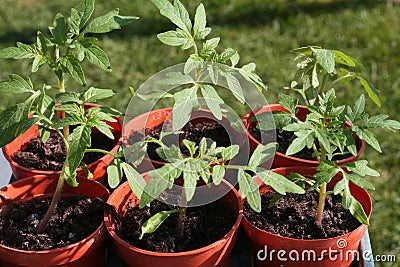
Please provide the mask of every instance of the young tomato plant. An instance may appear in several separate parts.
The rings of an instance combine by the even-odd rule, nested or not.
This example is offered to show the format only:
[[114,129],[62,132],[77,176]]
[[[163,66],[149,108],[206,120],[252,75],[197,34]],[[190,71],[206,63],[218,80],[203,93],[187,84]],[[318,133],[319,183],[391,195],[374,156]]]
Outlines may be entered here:
[[249,160],[247,165],[235,165],[227,163],[239,153],[239,145],[234,145],[227,147],[217,147],[215,142],[209,144],[204,137],[197,146],[194,142],[183,140],[183,142],[190,154],[187,158],[181,152],[177,146],[173,145],[168,147],[160,139],[148,138],[144,142],[157,142],[160,146],[157,150],[158,155],[168,163],[161,168],[150,171],[148,174],[150,178],[147,183],[138,175],[139,179],[132,179],[128,176],[129,183],[133,192],[140,200],[139,208],[143,208],[161,195],[166,190],[171,189],[177,179],[183,179],[183,185],[180,197],[179,205],[176,209],[168,211],[163,211],[152,216],[142,227],[141,239],[146,234],[154,232],[172,213],[179,213],[177,225],[177,232],[181,237],[183,234],[187,203],[192,199],[195,193],[198,181],[202,180],[206,185],[210,184],[219,185],[224,178],[227,170],[235,170],[235,174],[237,179],[242,197],[245,197],[252,208],[257,212],[261,212],[261,200],[258,185],[249,173],[255,174],[266,184],[270,186],[278,193],[284,195],[288,192],[301,193],[305,193],[303,189],[286,178],[263,168],[259,166],[270,158],[275,154],[276,144],[272,143],[267,145],[259,145]]
[[[76,179],[76,168],[81,167],[88,171],[82,160],[86,152],[98,152],[110,154],[116,157],[121,157],[122,153],[115,154],[97,149],[90,149],[92,128],[96,128],[108,137],[114,139],[111,128],[106,122],[113,122],[117,120],[112,116],[119,115],[118,111],[105,107],[93,107],[86,110],[83,104],[93,102],[113,96],[114,92],[109,89],[91,88],[78,92],[66,92],[66,75],[70,76],[82,86],[86,86],[85,76],[81,63],[85,59],[94,65],[105,71],[111,71],[110,63],[105,51],[95,44],[97,40],[93,35],[106,33],[117,29],[136,18],[119,15],[118,9],[113,10],[102,16],[90,20],[94,10],[95,0],[83,0],[79,7],[71,9],[71,15],[67,18],[59,12],[55,17],[52,25],[49,29],[51,36],[47,37],[38,30],[35,44],[30,45],[18,42],[16,47],[10,47],[0,50],[0,58],[25,59],[33,59],[31,71],[33,74],[46,64],[56,76],[58,83],[56,87],[46,84],[40,89],[35,89],[29,77],[24,78],[16,74],[11,74],[9,80],[0,82],[0,92],[26,94],[26,101],[8,107],[0,113],[0,146],[6,145],[35,124],[39,125],[40,135],[44,143],[49,137],[51,131],[56,131],[62,138],[65,144],[67,154],[50,207],[38,227],[38,233],[43,231],[61,196],[61,191],[65,180],[72,186],[78,186]],[[70,134],[68,126],[75,126],[74,130]],[[51,97],[51,90],[57,90],[55,96]]]
[[[365,176],[379,176],[378,172],[370,168],[366,159],[338,165],[333,156],[350,154],[356,155],[357,151],[354,133],[377,151],[382,152],[379,143],[371,129],[382,128],[394,131],[400,129],[400,123],[396,121],[387,119],[387,115],[381,115],[370,116],[365,111],[365,98],[362,94],[352,107],[346,106],[335,106],[334,101],[336,97],[334,88],[318,96],[318,105],[308,106],[310,112],[304,121],[297,119],[295,115],[297,111],[297,100],[283,94],[279,95],[280,103],[290,113],[282,113],[281,117],[287,117],[281,120],[283,130],[293,132],[294,136],[285,154],[290,155],[297,153],[306,147],[313,150],[315,156],[319,163],[314,179],[309,181],[313,184],[307,190],[318,190],[319,198],[316,221],[321,224],[326,194],[342,195],[342,206],[351,212],[360,222],[369,225],[368,218],[361,205],[351,194],[349,185],[350,181],[362,188],[373,191],[374,187],[365,179]],[[326,186],[337,173],[342,173],[343,179],[337,183],[332,191],[327,191]]]
[[[163,43],[172,46],[177,46],[184,50],[193,49],[193,53],[189,55],[182,72],[168,72],[165,79],[159,82],[168,85],[178,85],[187,84],[186,88],[181,89],[172,95],[162,94],[165,97],[173,97],[174,102],[172,114],[175,118],[173,122],[173,130],[181,129],[188,121],[192,110],[198,110],[200,106],[198,100],[198,96],[203,96],[207,106],[218,120],[222,120],[222,114],[229,112],[221,107],[224,102],[213,85],[224,83],[233,95],[240,103],[245,104],[245,95],[242,90],[241,79],[245,80],[261,91],[267,88],[259,76],[254,72],[256,67],[254,63],[250,63],[239,68],[237,67],[240,57],[237,51],[229,47],[218,53],[218,46],[221,38],[217,37],[206,39],[212,29],[207,26],[206,13],[203,3],[197,7],[193,21],[191,20],[188,12],[179,0],[174,0],[173,4],[167,0],[151,0],[158,8],[163,16],[167,17],[171,22],[177,26],[176,30],[171,30],[157,35],[158,39]],[[203,82],[206,79],[208,83]]]
[[344,84],[354,80],[358,80],[368,95],[376,105],[381,106],[381,102],[379,98],[379,91],[368,81],[368,74],[363,65],[354,58],[338,50],[330,50],[315,46],[308,46],[295,49],[290,52],[297,54],[295,59],[298,69],[290,86],[284,88],[294,90],[300,94],[306,105],[317,105],[318,97],[339,83]]

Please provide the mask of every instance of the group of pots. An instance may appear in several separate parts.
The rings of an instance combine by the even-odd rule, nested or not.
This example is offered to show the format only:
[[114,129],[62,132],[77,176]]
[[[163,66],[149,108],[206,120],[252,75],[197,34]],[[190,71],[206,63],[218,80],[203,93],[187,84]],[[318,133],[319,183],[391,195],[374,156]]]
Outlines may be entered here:
[[[12,249],[0,244],[0,266],[104,266],[107,229],[112,238],[114,246],[119,256],[126,266],[229,266],[231,254],[236,242],[238,230],[241,225],[249,238],[249,244],[252,249],[253,262],[255,266],[305,266],[305,259],[288,260],[283,262],[276,258],[261,260],[256,256],[267,246],[269,250],[279,251],[283,250],[287,252],[295,250],[301,255],[305,252],[314,251],[317,256],[324,255],[316,261],[307,263],[310,266],[349,266],[354,258],[340,259],[333,264],[327,251],[341,251],[345,256],[347,251],[356,251],[362,237],[367,229],[367,225],[362,225],[348,234],[332,238],[312,240],[306,240],[284,237],[261,230],[250,223],[243,214],[243,205],[245,200],[241,198],[240,193],[227,180],[221,184],[229,192],[219,200],[226,204],[232,211],[236,218],[234,225],[220,240],[209,245],[195,250],[175,253],[158,253],[136,248],[120,238],[116,233],[116,225],[110,214],[105,214],[103,222],[95,232],[85,239],[77,243],[65,247],[43,251],[27,251]],[[38,136],[38,130],[35,126],[3,148],[4,155],[9,161],[17,181],[1,189],[1,193],[6,199],[0,199],[0,206],[5,205],[7,201],[28,200],[34,197],[43,197],[50,194],[54,191],[59,173],[55,171],[46,171],[42,172],[25,168],[13,161],[11,155],[32,138]],[[110,194],[106,186],[102,185],[106,180],[106,168],[113,158],[107,155],[87,166],[95,174],[93,179],[79,178],[80,185],[75,189],[65,184],[62,195],[78,194],[106,199],[108,204],[112,205],[119,214],[123,215],[126,209],[126,204],[137,198],[132,192],[128,182],[124,182]],[[272,165],[272,171],[282,175],[287,175],[294,171],[310,178],[315,174],[318,161],[300,159],[277,152]],[[128,132],[126,128],[137,130],[141,127],[153,127],[163,122],[171,111],[169,110],[152,110],[149,114],[144,114],[132,120],[125,126],[124,132]],[[255,148],[258,142],[248,131],[251,123],[248,119],[259,112],[278,110],[284,110],[280,105],[272,105],[246,114],[243,121],[250,144],[250,151]],[[352,193],[361,204],[369,216],[371,210],[371,199],[365,190],[351,184]],[[123,140],[122,125],[120,119],[118,123],[113,124],[115,139],[119,140],[111,152],[117,152]],[[352,157],[339,161],[339,163],[354,161],[364,151],[365,143],[358,139],[358,153],[356,157]],[[300,105],[298,115],[300,119],[306,115],[308,110]],[[147,159],[147,163],[159,168],[163,164]],[[328,185],[328,189],[340,180],[339,176]],[[265,186],[260,185],[261,192],[269,190]],[[346,242],[346,246],[341,248],[339,240]],[[83,170],[78,170],[78,176],[84,176]],[[208,115],[208,120],[218,121]]]

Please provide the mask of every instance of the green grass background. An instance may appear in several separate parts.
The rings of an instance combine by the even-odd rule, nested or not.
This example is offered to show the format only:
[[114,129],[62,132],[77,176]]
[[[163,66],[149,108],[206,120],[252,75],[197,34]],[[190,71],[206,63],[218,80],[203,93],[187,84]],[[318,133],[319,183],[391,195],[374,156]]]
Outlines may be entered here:
[[[387,113],[394,119],[400,120],[399,110],[400,100],[400,5],[383,1],[361,0],[269,0],[204,0],[209,26],[213,27],[212,37],[220,36],[222,47],[231,47],[239,51],[241,58],[240,65],[253,61],[257,64],[257,72],[268,85],[270,89],[266,95],[270,103],[276,102],[276,96],[283,86],[288,86],[294,73],[293,55],[288,52],[294,48],[307,45],[317,45],[328,48],[341,50],[357,58],[370,70],[372,83],[382,92],[383,107],[379,109],[371,101],[367,101],[367,111],[372,114]],[[141,18],[120,30],[99,38],[99,43],[108,53],[113,70],[111,73],[105,73],[94,67],[87,65],[86,77],[88,85],[118,90],[117,96],[103,103],[123,110],[127,107],[130,97],[129,86],[136,88],[152,75],[169,66],[184,62],[188,56],[188,52],[161,44],[156,38],[156,34],[173,28],[172,24],[161,16],[149,0],[97,0],[96,4],[95,15],[101,15],[113,8],[120,8],[121,15],[135,15]],[[381,155],[368,147],[362,157],[369,160],[372,166],[381,172],[381,177],[370,179],[376,187],[376,191],[371,192],[374,207],[369,230],[374,254],[394,254],[400,263],[400,138],[398,133],[377,131],[383,151]],[[69,16],[70,8],[78,5],[80,0],[2,0],[0,7],[0,48],[14,45],[17,41],[32,43],[35,39],[37,29],[48,34],[47,26],[51,25],[56,12],[60,12]],[[0,79],[5,80],[11,72],[26,76],[30,74],[30,60],[0,60]],[[362,91],[358,84],[352,84],[339,90],[340,101],[344,104],[352,103]],[[48,70],[43,68],[31,78],[36,87],[40,89],[43,84],[56,84],[56,80]],[[19,96],[11,94],[1,94],[0,99],[0,108],[20,100]],[[200,0],[181,0],[190,10],[192,16]],[[70,79],[68,83],[68,90],[81,89]],[[395,264],[386,263],[378,266],[398,266]]]

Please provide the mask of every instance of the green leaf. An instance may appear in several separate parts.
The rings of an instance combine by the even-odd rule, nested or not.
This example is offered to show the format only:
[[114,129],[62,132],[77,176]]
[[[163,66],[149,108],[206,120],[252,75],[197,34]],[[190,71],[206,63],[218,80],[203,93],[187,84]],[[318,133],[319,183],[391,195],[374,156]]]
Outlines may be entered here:
[[67,156],[68,168],[66,171],[67,175],[72,175],[76,170],[80,164],[82,160],[87,147],[89,147],[91,143],[91,128],[85,125],[81,125],[74,129],[73,132],[69,135],[68,139],[70,144]]
[[261,197],[259,191],[259,187],[258,185],[252,178],[248,173],[244,172],[241,168],[238,172],[238,177],[240,192],[241,196],[246,199],[252,209],[257,212],[261,212]]
[[24,111],[26,106],[22,103],[16,105],[10,106],[0,112],[0,147],[2,147],[14,140],[14,139],[34,125],[38,120],[38,118],[28,118],[27,113]]
[[310,143],[312,143],[313,139],[313,131],[302,130],[294,133],[297,135],[296,137],[291,143],[286,152],[286,155],[292,155],[300,151]]
[[165,165],[161,168],[150,171],[148,174],[151,178],[147,183],[143,190],[143,192],[140,198],[140,202],[139,207],[142,208],[150,203],[160,195],[166,189],[171,187],[175,178],[175,174],[179,174],[180,170],[176,170],[171,163]]
[[281,104],[283,108],[287,110],[292,114],[296,114],[297,111],[298,99],[294,99],[288,95],[282,93],[278,95],[280,106]]
[[228,147],[222,149],[221,154],[222,159],[225,161],[231,160],[233,158],[239,153],[239,145],[232,145]]
[[126,163],[122,162],[122,168],[127,179],[131,189],[135,196],[141,199],[141,196],[146,183],[144,179],[140,173],[135,170],[132,166]]
[[352,58],[349,56],[340,51],[336,50],[334,51],[335,55],[335,61],[341,64],[351,67],[355,67],[356,65]]
[[46,57],[40,56],[42,55],[37,55],[34,59],[33,63],[32,64],[31,72],[33,73],[38,71],[40,67],[42,67],[46,62],[47,64],[47,60]]
[[169,147],[165,146],[160,147],[156,149],[157,154],[164,160],[167,162],[173,162],[184,159],[183,158],[183,157],[179,148],[179,147],[173,145]]
[[20,76],[15,74],[11,74],[10,76],[9,74],[10,80],[6,81],[0,81],[0,92],[13,93],[19,94],[22,93],[32,93],[34,92],[33,87],[33,85],[29,77],[25,79],[24,78]]
[[341,179],[341,180],[337,182],[335,186],[334,185],[333,193],[336,195],[342,192],[344,189],[346,185],[347,181],[346,179]]
[[168,18],[173,23],[180,28],[188,33],[192,30],[188,28],[185,23],[180,16],[181,14],[176,12],[176,11],[173,5],[167,0],[151,0],[154,5],[160,10],[160,14]]
[[318,79],[317,64],[314,64],[313,71],[312,69],[311,83],[314,88],[317,88],[319,85],[320,84]]
[[352,196],[351,195],[352,200],[349,209],[350,212],[360,223],[365,224],[369,226],[369,221],[368,217],[365,212],[361,204]]
[[175,12],[180,17],[182,21],[185,25],[189,32],[190,32],[192,28],[192,24],[188,12],[179,0],[174,0],[174,4]]
[[215,89],[210,85],[206,84],[202,84],[200,88],[201,90],[202,95],[208,107],[211,111],[217,120],[222,120],[222,113],[220,105],[224,103],[224,102],[219,96]]
[[356,133],[359,138],[363,140],[372,147],[379,152],[382,153],[382,151],[380,147],[379,142],[376,137],[374,133],[366,129],[362,129],[358,127],[352,127],[354,132]]
[[179,210],[172,210],[168,211],[162,211],[157,213],[150,218],[142,225],[141,230],[141,234],[139,238],[140,239],[142,239],[145,233],[146,234],[147,234],[155,232],[159,227],[171,214],[179,212]]
[[185,36],[176,31],[166,31],[168,32],[161,33],[157,35],[157,38],[163,43],[172,46],[180,46],[184,45],[187,41],[189,39]]
[[55,96],[54,102],[64,104],[70,103],[83,104],[84,102],[81,98],[79,93],[75,92],[63,92],[61,93],[57,93]]
[[86,87],[86,83],[84,73],[82,68],[77,58],[70,54],[70,55],[63,57],[60,58],[60,63],[64,73],[68,73],[81,85]]
[[261,144],[257,146],[252,155],[248,163],[248,166],[253,167],[257,167],[273,157],[274,156],[277,149],[277,143],[270,143],[266,145]]
[[270,186],[278,193],[284,195],[288,192],[299,194],[304,194],[305,190],[299,186],[289,180],[285,177],[281,175],[265,169],[258,167],[256,173],[256,174],[265,184]]
[[358,175],[351,174],[347,174],[346,177],[346,178],[352,182],[356,185],[367,190],[375,190],[375,188],[370,182],[363,178]]
[[104,50],[103,50],[99,47],[95,45],[92,45],[84,49],[84,52],[87,59],[94,65],[105,71],[111,71],[111,66],[107,55]]
[[53,42],[59,45],[65,45],[67,40],[67,24],[63,15],[59,13],[57,13],[53,22],[53,27],[49,27],[49,29],[51,33],[54,38]]
[[203,39],[200,37],[202,37],[200,33],[203,32],[206,28],[206,22],[207,24],[205,9],[203,4],[202,3],[197,7],[194,20],[193,32],[194,30],[194,36],[196,40]]
[[138,19],[138,17],[128,16],[120,16],[119,13],[119,9],[115,9],[102,16],[96,18],[91,21],[86,28],[85,27],[84,33],[97,33],[97,34],[110,32],[111,31],[119,29],[123,26],[135,19]]
[[180,130],[189,120],[193,109],[197,109],[199,104],[197,97],[197,90],[196,86],[191,88],[188,88],[180,91],[174,94],[174,98],[175,102],[173,108],[172,114],[173,118],[173,131]]
[[192,158],[195,154],[198,148],[196,145],[196,143],[186,139],[185,140],[184,138],[183,143],[188,150]]
[[[199,179],[199,175],[196,170],[191,169],[187,170],[186,171],[186,167],[183,171],[184,185],[184,192],[186,200],[189,201],[193,198],[196,188],[198,177]],[[185,165],[188,166],[188,164]]]
[[322,146],[329,155],[331,152],[331,144],[328,137],[327,129],[317,129],[315,132],[317,139]]
[[355,104],[352,110],[349,106],[347,110],[347,115],[350,120],[351,124],[352,123],[359,119],[364,112],[365,104],[365,97],[362,93],[355,103]]
[[47,49],[48,49],[47,45],[47,41],[48,41],[43,35],[40,31],[37,32],[36,45],[37,49],[44,55],[47,53]]
[[245,103],[245,99],[241,85],[238,79],[230,73],[225,72],[223,73],[226,78],[228,86],[228,87],[234,96],[243,104]]
[[116,93],[111,89],[106,89],[90,87],[89,89],[84,92],[83,97],[83,101],[86,103],[90,102],[91,103],[95,102],[99,100],[105,99],[113,96]]
[[78,116],[74,116],[76,117],[67,117],[63,119],[59,120],[58,121],[54,123],[53,127],[58,129],[62,127],[75,125],[79,125],[85,122],[85,120],[83,118],[81,119],[80,120]]
[[373,176],[377,177],[380,176],[379,172],[369,167],[368,166],[368,161],[364,160],[358,160],[358,161],[346,163],[342,165],[342,167],[346,167],[349,170],[358,174],[358,175],[365,176]]
[[115,188],[119,185],[122,180],[123,176],[123,169],[122,165],[123,161],[122,160],[118,158],[114,158],[110,163],[107,169],[108,185],[109,183],[110,188],[114,189]]
[[377,106],[381,107],[381,102],[379,97],[379,93],[373,86],[369,81],[362,77],[358,76],[357,77],[364,88],[368,95],[373,101]]
[[0,50],[0,58],[7,58],[18,59],[31,58],[35,58],[37,54],[34,50],[33,48],[28,45],[21,43],[17,42],[17,47],[10,47]]
[[137,142],[130,146],[124,147],[124,151],[126,160],[128,163],[132,164],[136,167],[140,165],[142,162],[147,152],[147,146],[145,142],[141,141],[142,142]]
[[51,132],[50,129],[47,128],[40,125],[38,125],[39,133],[41,139],[43,143],[46,143],[47,141],[50,137]]
[[326,72],[331,73],[334,71],[335,67],[335,54],[333,50],[322,49],[320,48],[311,47],[311,49],[315,54],[317,62],[321,65],[322,68],[326,70]]
[[84,25],[88,22],[94,10],[95,0],[82,0],[82,1],[78,8],[79,13],[80,17],[79,29],[82,29]]
[[166,72],[165,78],[161,79],[158,82],[157,80],[157,84],[166,85],[170,85],[179,86],[181,85],[194,83],[193,79],[190,75],[184,74],[183,74],[180,72],[168,72],[167,74]]
[[231,48],[227,48],[219,55],[218,62],[224,63],[229,60],[235,55],[238,53],[237,51]]
[[208,40],[207,39],[203,46],[202,50],[206,50],[204,51],[209,52],[215,50],[215,49],[218,45],[220,41],[220,38],[219,37],[215,37],[217,38],[213,38]]
[[70,27],[70,32],[74,34],[79,34],[80,30],[80,26],[81,18],[78,10],[74,8],[71,8],[71,15],[69,19],[68,20]]
[[225,168],[223,166],[219,165],[215,165],[212,170],[212,176],[213,182],[215,185],[219,185],[224,177],[225,175]]

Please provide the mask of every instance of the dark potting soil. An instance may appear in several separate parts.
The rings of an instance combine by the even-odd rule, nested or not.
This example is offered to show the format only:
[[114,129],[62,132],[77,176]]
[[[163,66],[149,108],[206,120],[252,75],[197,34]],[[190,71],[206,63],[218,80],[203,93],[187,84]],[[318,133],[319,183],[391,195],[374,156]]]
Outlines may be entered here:
[[98,198],[90,198],[79,196],[70,196],[61,199],[44,232],[40,234],[36,233],[36,228],[42,218],[46,212],[51,202],[51,198],[39,199],[33,199],[24,203],[18,202],[13,202],[0,208],[0,241],[3,245],[14,248],[24,250],[46,250],[66,246],[77,242],[87,237],[95,231],[100,225],[103,219],[105,201]]
[[184,234],[182,238],[177,237],[177,230],[178,214],[174,213],[162,223],[160,227],[153,233],[147,234],[140,240],[141,227],[145,221],[158,212],[165,210],[171,210],[175,208],[156,200],[151,203],[150,207],[146,207],[142,209],[133,206],[138,203],[128,203],[126,213],[121,220],[120,227],[117,233],[122,239],[134,246],[145,250],[163,253],[170,252],[182,252],[197,249],[208,245],[218,240],[230,231],[235,222],[236,218],[231,211],[226,205],[220,202],[214,202],[203,206],[197,207],[187,208],[185,221]]
[[[217,144],[217,147],[226,147],[231,145],[230,139],[229,135],[222,125],[216,122],[211,122],[203,121],[201,122],[189,122],[184,128],[184,133],[179,137],[175,135],[168,136],[164,137],[163,142],[168,145],[169,144],[173,144],[177,145],[179,138],[188,140],[199,144],[203,137],[210,139]],[[166,131],[170,130],[162,123],[154,127],[145,129],[145,135],[154,138],[159,139],[161,131]],[[158,161],[163,162],[164,160],[160,158],[156,151],[159,146],[154,143],[148,143],[147,151],[149,158]],[[132,145],[136,142],[143,140],[143,136],[137,132],[132,132],[128,141],[128,144]],[[183,155],[189,156],[189,152],[186,147],[182,147],[181,150]]]
[[[293,132],[273,130],[274,131],[261,131],[255,126],[257,125],[253,123],[249,126],[248,130],[253,137],[262,144],[262,140],[261,136],[263,136],[263,139],[268,140],[275,141],[274,138],[275,137],[278,144],[278,152],[285,154],[291,142],[294,137],[294,133]],[[307,160],[316,160],[313,149],[308,149],[306,146],[304,149],[290,156]],[[335,160],[341,160],[350,157],[351,155],[350,153],[343,155],[337,155],[332,158]]]
[[244,216],[256,227],[275,234],[287,237],[301,239],[318,239],[334,237],[349,233],[361,225],[350,213],[341,206],[341,197],[337,195],[327,195],[324,208],[322,224],[320,225],[314,221],[317,212],[318,196],[318,192],[312,191],[302,195],[296,194],[288,194],[276,203],[270,208],[267,207],[275,194],[268,192],[262,195],[262,211],[258,213],[252,210],[247,202],[244,204]]
[[[40,137],[34,138],[22,145],[21,150],[17,151],[12,155],[12,159],[19,164],[27,168],[32,169],[50,171],[60,171],[64,163],[66,156],[66,152],[65,145],[61,137],[56,132],[52,132],[49,139],[44,144]],[[112,140],[100,132],[96,131],[92,131],[91,138],[91,148],[104,149],[102,150],[110,151],[116,144],[117,140]],[[94,162],[105,155],[101,153],[94,153],[86,153],[82,161],[87,164]]]

